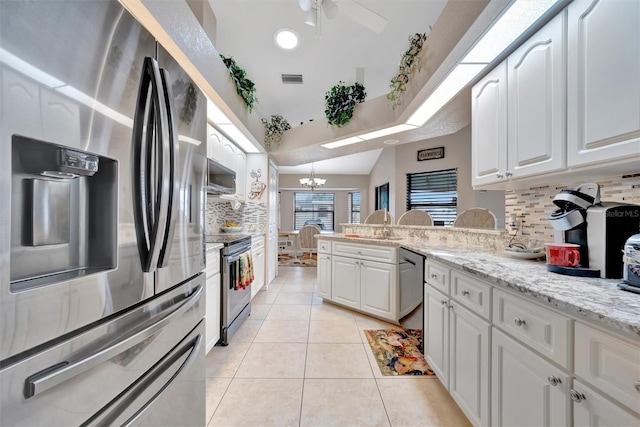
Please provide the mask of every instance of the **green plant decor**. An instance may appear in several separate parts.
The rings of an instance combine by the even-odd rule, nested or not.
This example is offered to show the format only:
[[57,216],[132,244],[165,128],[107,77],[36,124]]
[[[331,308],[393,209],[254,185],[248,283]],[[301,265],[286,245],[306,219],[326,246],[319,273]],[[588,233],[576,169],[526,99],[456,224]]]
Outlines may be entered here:
[[243,100],[249,112],[253,112],[254,106],[259,102],[255,94],[256,92],[255,84],[251,80],[246,77],[246,71],[239,66],[232,57],[226,57],[220,53],[220,57],[228,69],[237,89],[237,93]]
[[261,119],[263,125],[265,129],[264,141],[266,150],[270,150],[275,144],[279,144],[281,140],[283,133],[291,128],[289,122],[280,115],[271,115],[270,121],[264,118]]
[[334,125],[341,127],[348,123],[352,117],[355,106],[365,100],[366,94],[364,86],[357,82],[351,86],[346,86],[344,82],[340,81],[338,85],[333,86],[325,95],[325,115],[330,125]]
[[423,45],[427,38],[426,33],[416,33],[409,37],[410,46],[405,52],[402,57],[399,66],[399,74],[391,79],[391,85],[390,83],[391,92],[387,95],[387,99],[394,102],[392,106],[393,110],[403,103],[401,97],[406,90],[406,86],[409,81],[409,78],[412,72],[417,68],[418,62],[416,59],[422,50]]

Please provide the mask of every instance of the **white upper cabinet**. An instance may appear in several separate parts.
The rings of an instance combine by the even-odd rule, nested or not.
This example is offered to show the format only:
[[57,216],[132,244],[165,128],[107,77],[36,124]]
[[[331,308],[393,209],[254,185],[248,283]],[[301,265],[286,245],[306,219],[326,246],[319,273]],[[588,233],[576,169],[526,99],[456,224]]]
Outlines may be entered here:
[[207,157],[216,161],[220,163],[222,162],[223,144],[224,137],[219,131],[209,124],[207,126]]
[[568,6],[568,112],[568,166],[574,166],[632,157],[637,161],[640,157],[640,0],[599,1],[595,0],[576,0]]
[[566,91],[564,75],[565,71],[564,60],[565,12],[561,12],[507,58],[508,106],[508,151],[508,167],[504,177],[518,177],[563,169],[566,165],[565,156],[565,107]]
[[473,186],[496,182],[503,178],[507,167],[507,81],[506,62],[502,62],[473,87],[472,92],[472,160]]

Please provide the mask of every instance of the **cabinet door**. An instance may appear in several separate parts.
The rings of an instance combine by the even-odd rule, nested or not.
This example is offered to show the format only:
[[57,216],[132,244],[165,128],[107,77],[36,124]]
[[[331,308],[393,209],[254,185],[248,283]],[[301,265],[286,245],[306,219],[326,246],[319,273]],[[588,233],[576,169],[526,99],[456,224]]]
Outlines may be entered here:
[[205,321],[206,352],[208,352],[213,348],[220,338],[221,326],[221,299],[220,274],[218,272],[212,276],[206,277],[205,310],[206,308]]
[[449,390],[448,373],[448,367],[449,357],[448,353],[449,345],[449,320],[448,297],[429,285],[425,285],[424,298],[424,327],[423,336],[424,342],[425,358],[444,386]]
[[237,150],[235,146],[232,142],[225,138],[223,138],[222,145],[223,149],[222,150],[222,154],[221,163],[225,166],[237,172],[236,158],[236,154]]
[[449,328],[449,392],[472,423],[477,426],[488,426],[490,411],[489,396],[490,392],[489,381],[490,356],[489,346],[490,324],[464,308],[456,302],[450,301]]
[[566,14],[562,12],[525,42],[507,58],[508,76],[508,176],[517,177],[559,170],[565,168],[565,94],[564,39]]
[[331,300],[332,299],[331,286],[331,255],[319,253],[318,255],[317,270],[317,274],[318,288],[317,292],[319,297]]
[[246,154],[237,148],[236,154],[236,158],[235,162],[236,166],[236,194],[242,198],[244,198],[246,191],[246,174],[247,176],[246,169],[247,169],[246,164]]
[[493,327],[492,332],[492,339],[491,422],[493,426],[566,426],[571,425],[569,392],[570,386],[570,377],[560,370]]
[[263,245],[262,247],[256,250],[252,250],[252,255],[254,270],[254,280],[251,286],[251,297],[253,298],[260,290],[264,286],[265,280],[265,250]]
[[360,309],[360,270],[359,261],[352,258],[333,256],[332,261],[331,275],[332,279],[332,301],[356,309]]
[[397,304],[397,265],[368,261],[357,261],[360,263],[361,301],[361,309],[373,315],[388,319],[396,322]]
[[579,427],[587,426],[592,427],[617,426],[636,426],[640,425],[640,417],[632,414],[624,410],[603,397],[579,381],[575,379],[573,390],[580,394],[580,398],[575,399],[573,403],[574,419],[574,426]]
[[637,161],[640,156],[640,72],[640,2],[635,0],[600,1],[596,0],[575,0],[568,6],[568,106],[568,165],[573,166],[600,162],[613,159],[629,157],[631,161]]
[[503,179],[507,164],[507,80],[506,63],[502,62],[473,87],[472,92],[472,182],[474,186],[497,182]]
[[223,140],[224,136],[212,126],[208,124],[207,127],[207,157],[216,161],[222,164],[223,144]]

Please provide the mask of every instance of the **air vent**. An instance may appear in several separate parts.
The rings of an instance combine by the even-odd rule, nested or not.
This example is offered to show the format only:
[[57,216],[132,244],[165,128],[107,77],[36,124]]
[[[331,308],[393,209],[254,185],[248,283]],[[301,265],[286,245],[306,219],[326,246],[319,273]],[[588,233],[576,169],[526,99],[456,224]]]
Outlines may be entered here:
[[282,83],[285,84],[301,84],[303,83],[303,79],[301,74],[283,74],[281,75],[282,79]]

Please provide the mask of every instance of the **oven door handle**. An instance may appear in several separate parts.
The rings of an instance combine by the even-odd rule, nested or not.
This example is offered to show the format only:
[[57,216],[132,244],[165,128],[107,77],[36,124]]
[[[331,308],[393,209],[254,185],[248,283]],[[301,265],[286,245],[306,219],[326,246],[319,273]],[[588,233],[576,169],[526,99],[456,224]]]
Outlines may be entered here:
[[244,252],[235,256],[225,256],[224,258],[227,264],[230,264],[234,262],[239,260],[241,255],[246,254],[244,253],[251,252],[248,250]]
[[126,331],[122,336],[116,338],[117,344],[104,348],[100,348],[93,352],[89,356],[73,362],[65,361],[50,367],[30,376],[25,380],[24,391],[24,398],[28,399],[36,395],[61,384],[66,381],[88,370],[137,345],[158,332],[186,312],[198,302],[203,289],[200,284],[192,293],[179,303],[166,308],[154,317],[160,317],[160,319],[149,326]]

